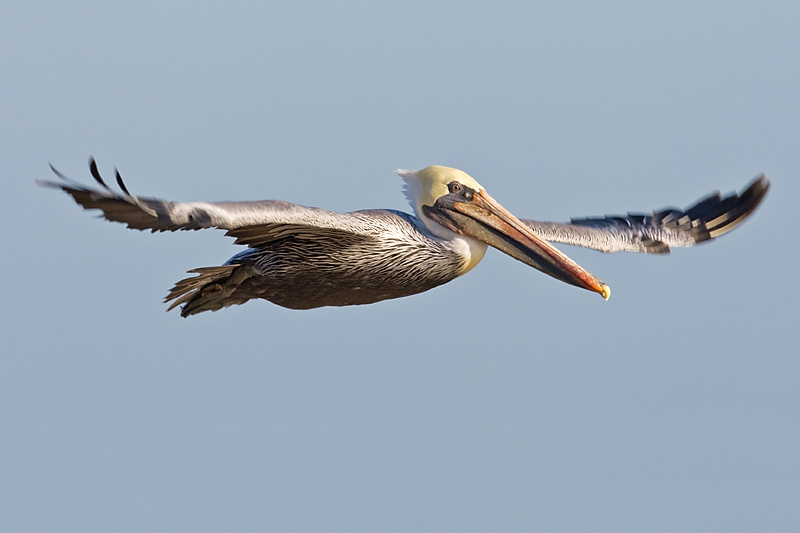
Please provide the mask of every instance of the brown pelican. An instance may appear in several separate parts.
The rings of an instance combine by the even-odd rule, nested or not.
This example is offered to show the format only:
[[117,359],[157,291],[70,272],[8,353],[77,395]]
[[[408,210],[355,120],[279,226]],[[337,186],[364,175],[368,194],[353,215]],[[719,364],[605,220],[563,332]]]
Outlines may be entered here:
[[165,298],[171,309],[180,305],[182,317],[244,303],[250,299],[262,298],[284,307],[296,309],[366,304],[420,293],[450,281],[474,268],[491,246],[559,280],[595,292],[608,299],[610,288],[546,241],[552,241],[591,248],[605,252],[628,251],[664,254],[673,246],[687,247],[725,234],[746,219],[762,201],[770,185],[762,174],[740,192],[723,197],[717,192],[686,209],[667,208],[650,214],[573,219],[567,224],[518,219],[497,203],[476,180],[461,170],[435,165],[416,171],[396,170],[405,182],[404,191],[416,216],[393,210],[369,210],[341,213],[274,200],[241,202],[173,202],[131,195],[117,171],[118,192],[109,187],[101,177],[94,159],[90,160],[90,172],[101,188],[91,188],[71,180],[50,166],[62,182],[40,181],[39,185],[60,188],[86,209],[99,209],[105,218],[138,230],[167,231],[219,228],[248,248],[219,266],[196,268],[188,272],[197,275],[178,281]]

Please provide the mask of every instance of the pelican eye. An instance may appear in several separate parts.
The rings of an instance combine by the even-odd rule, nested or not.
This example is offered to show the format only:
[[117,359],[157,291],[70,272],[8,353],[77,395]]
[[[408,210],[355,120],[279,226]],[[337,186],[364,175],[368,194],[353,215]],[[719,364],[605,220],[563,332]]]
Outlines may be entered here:
[[468,201],[472,201],[474,192],[474,190],[469,187],[464,185],[457,181],[453,181],[448,184],[448,189],[450,194],[454,194]]

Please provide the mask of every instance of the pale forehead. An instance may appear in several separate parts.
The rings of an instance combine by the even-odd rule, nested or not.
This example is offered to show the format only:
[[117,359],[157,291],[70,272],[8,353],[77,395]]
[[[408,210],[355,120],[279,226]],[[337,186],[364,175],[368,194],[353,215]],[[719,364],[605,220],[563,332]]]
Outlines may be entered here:
[[476,190],[484,190],[480,184],[464,171],[454,168],[437,165],[433,165],[418,171],[419,177],[434,184],[448,184],[453,181],[457,181],[464,185]]

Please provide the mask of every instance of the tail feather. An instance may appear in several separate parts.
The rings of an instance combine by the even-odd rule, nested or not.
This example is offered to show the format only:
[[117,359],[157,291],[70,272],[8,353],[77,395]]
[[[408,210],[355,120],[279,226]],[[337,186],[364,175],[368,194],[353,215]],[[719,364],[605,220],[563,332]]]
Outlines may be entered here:
[[178,281],[165,297],[164,303],[172,301],[167,311],[181,305],[181,316],[185,317],[205,311],[215,311],[233,305],[241,305],[253,297],[253,293],[242,286],[246,281],[255,275],[255,270],[248,265],[236,264],[198,268],[187,271],[198,275]]

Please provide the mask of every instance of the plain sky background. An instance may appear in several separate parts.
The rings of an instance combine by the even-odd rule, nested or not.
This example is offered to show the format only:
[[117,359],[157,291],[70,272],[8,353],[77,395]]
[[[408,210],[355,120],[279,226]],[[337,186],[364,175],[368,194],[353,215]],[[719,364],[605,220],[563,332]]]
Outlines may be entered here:
[[[311,531],[800,531],[800,328],[796,207],[800,191],[800,9],[797,2],[423,2],[5,2],[0,9],[0,174],[4,217],[0,357],[0,530],[8,532]],[[134,193],[174,200],[280,199],[338,210],[408,207],[393,169],[442,164],[463,168],[518,217],[548,220],[686,205],[713,190],[738,190],[761,171],[772,180],[772,191],[751,220],[717,242],[659,257],[561,248],[613,288],[610,302],[552,279],[494,250],[469,275],[422,295],[360,307],[293,312],[263,301],[183,320],[160,301],[189,268],[221,264],[238,250],[220,231],[151,235],[96,219],[61,193],[36,187],[36,178],[51,178],[47,162],[87,184],[89,154],[109,176],[117,165]]]

